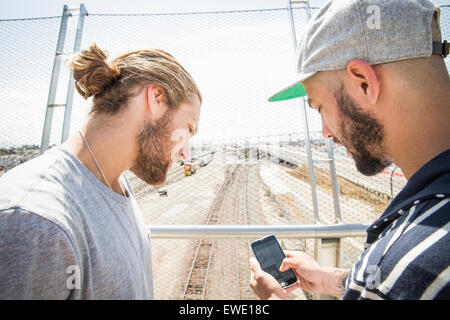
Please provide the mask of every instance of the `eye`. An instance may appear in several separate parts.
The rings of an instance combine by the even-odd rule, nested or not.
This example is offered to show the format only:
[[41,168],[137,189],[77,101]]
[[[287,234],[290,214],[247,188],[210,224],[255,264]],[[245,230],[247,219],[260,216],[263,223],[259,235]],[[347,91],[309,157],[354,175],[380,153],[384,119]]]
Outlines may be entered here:
[[190,134],[194,134],[194,131],[192,126],[189,126],[189,132]]
[[320,115],[321,112],[322,106],[323,105],[320,105],[316,108],[310,104],[310,100],[308,98],[308,102],[307,102],[310,108],[311,108],[318,111]]

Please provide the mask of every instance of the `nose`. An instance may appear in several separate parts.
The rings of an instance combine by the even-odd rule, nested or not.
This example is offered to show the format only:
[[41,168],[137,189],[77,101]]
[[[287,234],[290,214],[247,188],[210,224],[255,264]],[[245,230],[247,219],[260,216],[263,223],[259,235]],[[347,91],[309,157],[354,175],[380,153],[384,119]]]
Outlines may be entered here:
[[185,141],[183,144],[183,145],[179,152],[179,158],[184,162],[189,161],[190,159],[190,146],[188,141]]
[[322,115],[321,119],[322,123],[322,136],[326,139],[333,138],[333,133],[329,128],[325,120]]

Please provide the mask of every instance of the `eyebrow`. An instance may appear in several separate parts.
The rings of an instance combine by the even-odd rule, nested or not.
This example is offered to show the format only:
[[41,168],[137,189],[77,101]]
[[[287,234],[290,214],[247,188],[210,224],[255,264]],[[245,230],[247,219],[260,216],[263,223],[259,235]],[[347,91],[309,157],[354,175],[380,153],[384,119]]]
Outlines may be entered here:
[[322,104],[319,104],[315,109],[312,105],[311,107],[311,102],[315,100],[309,99],[308,98],[307,104],[308,102],[308,106],[312,109],[317,111],[318,113],[319,111],[319,115],[321,113],[320,109],[322,108]]
[[199,121],[197,121],[194,117],[192,118],[194,125],[194,135],[198,133],[199,129],[198,130],[199,125]]

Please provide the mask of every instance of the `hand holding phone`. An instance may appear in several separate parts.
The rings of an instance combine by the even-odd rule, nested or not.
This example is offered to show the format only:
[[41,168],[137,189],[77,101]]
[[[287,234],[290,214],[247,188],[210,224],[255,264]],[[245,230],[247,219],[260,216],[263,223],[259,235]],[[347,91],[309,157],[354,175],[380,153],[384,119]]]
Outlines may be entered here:
[[297,282],[297,278],[294,273],[292,269],[282,272],[279,271],[281,264],[285,257],[285,255],[278,241],[274,235],[269,235],[269,236],[253,241],[251,245],[253,252],[261,267],[261,269],[270,274],[278,281],[283,289],[289,287],[293,285]]

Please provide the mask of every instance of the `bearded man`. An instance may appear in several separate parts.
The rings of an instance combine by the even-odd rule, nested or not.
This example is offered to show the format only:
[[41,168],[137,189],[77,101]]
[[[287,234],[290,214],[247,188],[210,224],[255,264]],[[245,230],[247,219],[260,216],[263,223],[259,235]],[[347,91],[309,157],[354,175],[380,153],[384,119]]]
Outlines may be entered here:
[[250,261],[252,273],[250,285],[261,298],[285,298],[290,291],[300,288],[313,293],[326,294],[345,299],[450,299],[450,77],[443,58],[448,55],[448,42],[442,42],[439,22],[440,8],[429,0],[388,1],[380,0],[334,0],[326,3],[307,26],[298,50],[298,81],[274,96],[271,100],[300,97],[307,94],[309,105],[321,114],[323,135],[346,147],[348,155],[352,157],[358,170],[365,175],[377,174],[393,162],[400,167],[409,181],[377,221],[368,228],[365,249],[351,270],[323,267],[304,252],[287,252],[279,271],[292,268],[299,279],[296,285],[283,291],[274,278],[262,271],[255,258]]
[[141,213],[123,171],[130,170],[147,183],[154,185],[164,184],[170,166],[180,158],[186,161],[189,156],[189,138],[197,132],[201,101],[201,95],[192,77],[171,55],[161,50],[144,50],[129,52],[111,61],[107,61],[107,54],[94,44],[73,58],[71,65],[78,92],[86,99],[93,96],[93,105],[86,123],[62,145],[51,149],[40,156],[7,172],[0,180],[0,299],[153,299],[153,288],[150,240]]

